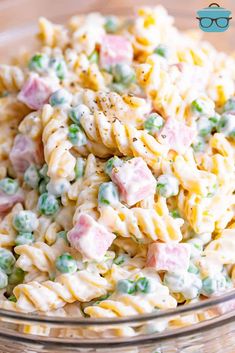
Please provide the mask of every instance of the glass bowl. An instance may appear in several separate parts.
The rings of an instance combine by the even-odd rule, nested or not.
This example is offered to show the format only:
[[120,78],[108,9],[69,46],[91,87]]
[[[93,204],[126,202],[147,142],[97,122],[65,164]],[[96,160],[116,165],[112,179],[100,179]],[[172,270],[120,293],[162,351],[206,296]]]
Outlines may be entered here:
[[[0,353],[8,353],[71,352],[92,353],[97,352],[132,353],[235,353],[235,290],[222,296],[169,310],[156,312],[148,315],[115,319],[91,319],[81,318],[44,316],[21,314],[0,309]],[[161,2],[176,19],[176,25],[181,29],[198,29],[196,13],[199,9],[208,5],[206,1],[202,0],[200,4],[195,2],[190,3],[186,0],[175,1],[171,0],[157,1],[134,1],[120,0],[116,1],[94,0],[87,0],[83,2],[76,0],[50,0],[18,0],[14,1],[0,0],[0,62],[5,63],[22,50],[32,49],[36,28],[37,18],[43,15],[56,22],[63,22],[72,15],[79,13],[86,13],[92,11],[99,11],[105,14],[129,15],[133,14],[134,8],[144,4],[153,6]],[[219,50],[234,51],[234,44],[235,28],[232,22],[230,29],[224,33],[206,34],[205,38],[210,40]],[[235,5],[233,1],[223,1],[223,6],[235,11]],[[163,330],[169,321],[169,329]]]

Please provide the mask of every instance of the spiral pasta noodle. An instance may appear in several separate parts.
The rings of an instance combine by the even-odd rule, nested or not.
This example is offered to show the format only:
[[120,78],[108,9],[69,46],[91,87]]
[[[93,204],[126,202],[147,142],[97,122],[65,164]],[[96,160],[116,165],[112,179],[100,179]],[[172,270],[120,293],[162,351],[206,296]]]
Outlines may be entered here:
[[[136,295],[120,294],[114,292],[113,297],[102,301],[98,305],[89,306],[84,309],[85,313],[94,318],[109,317],[109,318],[127,316],[152,312],[153,308],[171,308],[175,307],[176,303],[174,298],[170,295],[167,287],[163,285],[157,280],[156,276],[152,275],[150,278],[154,279],[154,285],[157,290],[158,294],[157,296],[150,292],[143,297],[137,294]],[[142,273],[139,273],[130,278],[136,278],[141,277]],[[143,270],[143,274],[149,272],[144,270]]]
[[0,92],[5,92],[5,91],[13,93],[14,92],[18,92],[21,88],[23,85],[25,80],[25,76],[24,73],[20,67],[14,66],[5,65],[1,64],[0,67]]
[[6,215],[1,221],[0,219],[0,247],[7,248],[12,248],[15,244],[16,231],[12,225],[12,221],[15,214],[22,210],[23,210],[23,206],[19,203],[12,208],[11,212]]
[[107,177],[102,170],[98,165],[94,156],[90,155],[88,159],[83,180],[80,191],[77,198],[76,209],[73,219],[75,223],[80,213],[85,211],[86,213],[91,215],[95,218],[98,218],[98,192],[100,185],[104,182],[108,180]]
[[43,242],[37,242],[32,245],[22,245],[15,247],[15,251],[19,256],[16,262],[16,266],[20,268],[26,272],[30,272],[32,270],[37,269],[42,272],[47,273],[52,277],[55,272],[55,262],[56,258],[64,252],[67,248],[65,240],[60,237],[51,247]]
[[97,274],[89,272],[84,270],[85,271],[79,271],[72,275],[59,275],[54,282],[50,281],[43,282],[40,284],[36,282],[32,282],[27,284],[22,284],[15,287],[14,292],[17,299],[16,310],[28,312],[33,312],[37,310],[44,311],[53,310],[62,307],[67,303],[72,303],[77,300],[82,301],[88,301],[105,294],[108,287],[106,280]]
[[38,36],[44,46],[45,45],[52,47],[59,47],[63,48],[67,45],[68,41],[68,38],[67,31],[63,29],[63,27],[59,25],[56,25],[52,23],[42,16],[39,20],[39,32]]
[[131,126],[123,124],[118,120],[110,122],[102,112],[95,112],[91,114],[81,117],[81,124],[86,134],[91,142],[91,146],[88,142],[87,147],[94,154],[96,149],[92,149],[92,142],[102,144],[110,150],[112,154],[119,155],[141,157],[145,160],[150,167],[157,171],[160,169],[160,162],[161,158],[167,151],[166,147],[157,142],[155,138],[142,130],[138,130]]
[[45,159],[48,165],[48,176],[55,179],[59,177],[65,178],[71,181],[74,177],[74,169],[76,160],[70,151],[72,147],[72,143],[67,139],[68,131],[68,127],[67,122],[68,118],[66,113],[60,110],[53,109],[50,105],[45,105],[41,113],[41,117],[43,126],[43,131],[42,138],[44,146],[44,151]]
[[126,94],[124,95],[120,95],[115,92],[106,92],[102,91],[94,92],[90,90],[84,90],[79,98],[88,106],[92,113],[97,110],[102,111],[111,121],[117,117],[120,122],[124,124],[130,124],[137,128],[141,127],[145,119],[145,116],[149,113],[151,109],[149,101],[147,99],[136,96]]
[[138,242],[145,243],[155,241],[158,239],[165,242],[174,241],[179,242],[183,238],[179,227],[182,226],[183,221],[180,219],[174,219],[168,214],[161,215],[154,209],[148,210],[150,209],[135,208],[129,209],[121,205],[114,208],[107,206],[102,206],[100,209],[101,216],[99,221],[106,226],[113,232],[125,237],[131,237]]

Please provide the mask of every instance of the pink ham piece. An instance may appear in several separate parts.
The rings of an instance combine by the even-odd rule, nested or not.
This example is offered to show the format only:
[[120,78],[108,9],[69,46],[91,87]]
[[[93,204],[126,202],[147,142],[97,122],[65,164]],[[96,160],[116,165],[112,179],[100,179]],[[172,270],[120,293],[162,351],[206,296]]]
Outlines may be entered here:
[[184,154],[188,148],[189,148],[193,141],[196,136],[196,130],[193,128],[186,125],[185,123],[169,117],[166,122],[165,124],[158,134],[158,141],[163,144],[167,146],[171,149],[181,154]]
[[29,166],[31,164],[41,165],[43,162],[43,154],[42,145],[37,142],[35,142],[25,135],[20,134],[15,137],[14,144],[9,156],[10,159],[14,169],[18,174],[23,174],[25,171]]
[[12,208],[16,203],[25,201],[24,200],[24,196],[23,193],[21,189],[17,189],[19,190],[13,195],[9,195],[5,193],[2,191],[0,191],[0,216],[2,216]]
[[72,247],[79,251],[82,255],[84,259],[91,260],[102,260],[103,257],[115,238],[114,234],[106,230],[106,228],[98,223],[90,216],[84,213],[81,213],[78,218],[76,223],[72,230],[68,232],[67,237]]
[[128,40],[122,36],[116,35],[105,35],[103,38],[101,45],[100,52],[100,63],[101,67],[105,69],[109,69],[112,66],[119,63],[131,63],[133,58],[133,49],[131,44],[129,40]]
[[189,266],[190,254],[190,245],[182,243],[177,244],[161,243],[156,242],[149,245],[148,249],[147,260],[147,264],[146,262],[147,267],[154,267],[158,271],[168,271],[187,270]]
[[32,109],[35,110],[41,109],[43,105],[47,103],[51,94],[58,89],[58,85],[46,78],[42,78],[35,74],[31,74],[29,78],[25,83],[20,92],[18,95],[18,100],[22,102]]
[[118,167],[113,168],[111,175],[112,180],[118,187],[122,201],[124,201],[128,206],[132,206],[138,202],[154,194],[156,190],[156,181],[145,161],[141,157],[136,157],[126,162],[122,165]]

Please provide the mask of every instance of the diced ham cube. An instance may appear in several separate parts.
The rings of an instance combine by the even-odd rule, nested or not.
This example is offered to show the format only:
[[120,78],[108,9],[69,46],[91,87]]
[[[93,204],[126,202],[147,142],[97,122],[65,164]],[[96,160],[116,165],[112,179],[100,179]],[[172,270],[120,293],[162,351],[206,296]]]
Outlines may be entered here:
[[118,187],[122,201],[124,201],[128,206],[132,206],[138,202],[152,195],[156,192],[156,181],[145,161],[141,157],[136,157],[126,162],[122,165],[118,167],[113,168],[111,175],[112,180]]
[[154,267],[158,271],[170,271],[187,270],[189,266],[190,254],[190,245],[182,243],[177,244],[161,243],[156,242],[149,245],[148,249],[147,260],[147,264],[146,262],[147,267]]
[[43,151],[42,146],[40,143],[32,141],[28,136],[20,134],[18,135],[17,135],[14,141],[14,144],[10,153],[9,157],[15,171],[20,174],[24,173],[25,171],[29,166],[31,164],[41,165],[43,162]]
[[130,41],[123,37],[124,36],[114,35],[105,35],[103,38],[101,45],[100,52],[100,63],[101,67],[105,69],[109,69],[112,66],[119,63],[131,63],[133,58],[133,49]]
[[82,255],[84,259],[95,260],[101,260],[112,243],[115,238],[114,234],[106,230],[106,228],[98,223],[90,216],[82,212],[78,217],[77,222],[71,231],[69,231],[67,237],[72,247],[79,251]]
[[47,78],[42,78],[35,74],[31,74],[29,78],[25,83],[20,92],[18,95],[18,100],[22,102],[32,109],[35,110],[41,109],[43,105],[47,103],[51,94],[58,89],[58,84],[51,80]]
[[168,118],[165,124],[158,134],[158,141],[163,144],[168,146],[171,149],[181,154],[185,153],[188,148],[189,148],[193,141],[196,136],[196,130],[193,128],[188,126],[183,122],[172,118]]
[[0,191],[0,216],[2,216],[12,208],[15,204],[19,202],[23,202],[24,198],[23,192],[21,189],[17,189],[19,190],[13,195],[9,195],[5,193],[2,191]]

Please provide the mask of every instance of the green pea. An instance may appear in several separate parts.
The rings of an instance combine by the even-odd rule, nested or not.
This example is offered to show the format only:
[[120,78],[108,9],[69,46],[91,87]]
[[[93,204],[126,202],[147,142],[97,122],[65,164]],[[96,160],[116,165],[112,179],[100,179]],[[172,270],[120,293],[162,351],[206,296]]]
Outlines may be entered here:
[[66,231],[61,231],[57,233],[57,238],[61,238],[65,240],[67,242],[68,241],[67,237],[67,233],[69,232]]
[[206,145],[205,141],[202,137],[198,137],[196,141],[192,144],[192,147],[194,151],[194,152],[198,153],[196,152],[203,152],[205,149]]
[[203,243],[201,239],[199,238],[194,237],[194,238],[188,240],[187,242],[190,246],[190,257],[191,259],[198,258],[201,256],[203,249]]
[[159,44],[154,50],[153,52],[164,58],[167,58],[169,55],[169,51],[168,47],[163,44]]
[[136,287],[137,291],[141,292],[142,293],[149,293],[151,289],[151,285],[149,280],[145,277],[142,277],[138,279],[136,283]]
[[230,138],[235,139],[235,116],[234,114],[224,113],[221,117],[221,118],[218,124],[217,131],[224,134],[226,137]]
[[209,116],[209,120],[211,123],[213,128],[216,128],[220,120],[220,115],[217,113],[215,113],[214,116],[210,117]]
[[65,253],[58,257],[57,256],[56,263],[56,267],[59,272],[64,273],[73,273],[77,271],[77,264],[75,260],[73,258],[69,253]]
[[176,196],[178,194],[179,190],[179,183],[177,179],[172,175],[168,174],[164,174],[160,176],[159,176],[157,180],[157,192],[162,196],[167,198],[172,196]]
[[64,80],[65,76],[66,77],[68,70],[67,71],[67,66],[64,60],[65,59],[59,58],[52,58],[50,61],[50,66],[55,72],[57,76],[60,80]]
[[30,70],[35,71],[40,73],[46,70],[49,63],[49,59],[47,55],[45,54],[35,54],[30,60],[28,66]]
[[78,157],[76,161],[75,168],[75,178],[77,179],[81,178],[84,174],[85,170],[85,164],[86,164],[83,158],[79,157]]
[[39,193],[42,194],[47,192],[47,182],[45,180],[41,180],[39,184]]
[[218,292],[223,291],[226,287],[226,279],[224,276],[220,275],[219,276],[211,277],[206,277],[202,282],[202,291],[201,289],[202,294],[208,297],[214,294],[218,294]]
[[79,125],[80,123],[80,119],[84,116],[85,116],[90,113],[90,112],[89,108],[85,105],[83,104],[79,104],[79,105],[74,107],[70,109],[69,113],[69,117],[74,123]]
[[164,124],[164,120],[160,115],[156,113],[153,113],[145,120],[144,125],[144,129],[148,131],[151,134],[155,134],[162,128]]
[[179,211],[177,209],[175,210],[174,210],[170,212],[172,217],[175,218],[181,218]]
[[37,189],[40,181],[40,176],[38,171],[35,165],[30,165],[27,169],[24,174],[24,180],[27,185],[34,189]]
[[12,296],[8,297],[8,300],[12,302],[15,302],[16,304],[17,300],[16,297],[14,295],[10,295]]
[[136,291],[136,287],[135,282],[130,280],[125,279],[123,280],[119,280],[117,283],[117,291],[121,293],[130,294],[134,294]]
[[110,176],[111,176],[112,170],[114,167],[118,167],[122,165],[123,163],[123,161],[119,158],[116,156],[115,156],[111,158],[106,162],[104,169],[105,173]]
[[46,187],[49,194],[51,194],[57,197],[59,197],[61,196],[68,191],[70,187],[70,182],[63,178],[59,178],[55,180],[50,180]]
[[235,111],[235,97],[228,99],[223,108],[223,112],[228,112]]
[[199,116],[200,115],[210,115],[213,108],[210,102],[200,98],[196,99],[191,103],[191,108],[192,112]]
[[208,188],[208,195],[207,193],[206,197],[212,197],[216,194],[218,187],[218,185],[216,184],[214,184],[209,187]]
[[95,50],[89,55],[88,60],[91,62],[89,63],[94,63],[98,64],[99,60],[99,54],[97,50]]
[[25,272],[20,268],[15,267],[13,270],[13,271],[9,276],[8,281],[10,285],[17,285],[21,283],[23,283],[25,274]]
[[204,137],[208,136],[211,132],[213,127],[212,122],[207,117],[203,116],[198,119],[197,124],[198,132],[199,136]]
[[111,91],[113,91],[119,94],[123,94],[124,91],[125,93],[126,87],[123,83],[115,83],[115,82],[111,84]]
[[125,85],[129,85],[133,82],[135,81],[135,73],[133,69],[133,68],[130,67],[130,65],[123,63],[119,63],[121,64],[117,64],[113,67],[112,71],[114,79],[114,82],[119,83],[121,83]]
[[117,187],[115,186],[113,182],[108,182],[100,185],[99,190],[98,197],[98,201],[99,205],[113,205],[118,203],[119,201],[119,196]]
[[12,251],[10,251],[6,249],[1,248],[0,251],[0,270],[1,270],[7,274],[10,274],[12,271],[14,267],[15,262],[15,258],[11,252]]
[[185,288],[187,285],[187,280],[186,273],[180,271],[178,272],[166,272],[164,276],[164,283],[169,289],[171,291],[175,293],[182,293],[182,292]]
[[44,194],[40,195],[38,202],[38,208],[41,213],[47,216],[50,216],[55,214],[59,209],[59,203],[55,196],[48,193],[42,193]]
[[51,105],[52,106],[59,106],[67,104],[71,104],[72,98],[71,94],[66,90],[64,89],[60,89],[56,91],[50,96],[49,102]]
[[114,264],[119,265],[123,265],[121,264],[125,263],[127,256],[123,255],[118,255],[113,261]]
[[48,166],[49,165],[45,164],[43,166],[39,171],[39,175],[43,178],[48,178],[48,174],[47,176],[48,170]]
[[218,127],[218,131],[221,132],[223,130],[224,130],[228,123],[228,120],[227,115],[223,115],[220,120]]
[[84,145],[87,143],[87,139],[85,134],[83,130],[79,125],[73,124],[69,126],[69,130],[68,137],[70,141],[71,141],[73,145],[75,145],[79,147]]
[[115,16],[107,16],[105,20],[105,22],[104,27],[107,33],[114,33],[118,30],[119,24],[118,18]]
[[198,99],[194,100],[191,104],[191,108],[193,112],[202,113],[203,113],[204,108],[203,103],[200,99]]
[[15,242],[16,246],[21,245],[27,245],[25,244],[29,245],[32,244],[35,240],[33,233],[27,232],[22,232],[16,237]]
[[199,274],[199,269],[192,263],[189,265],[188,272],[195,274]]
[[0,181],[0,190],[1,190],[5,193],[9,195],[14,195],[17,191],[19,187],[18,181],[10,178],[5,178],[1,180]]
[[31,232],[37,229],[39,222],[36,215],[31,211],[21,210],[18,214],[14,215],[13,220],[13,225],[16,230],[20,232]]
[[6,288],[8,284],[8,277],[5,273],[0,270],[0,289]]

